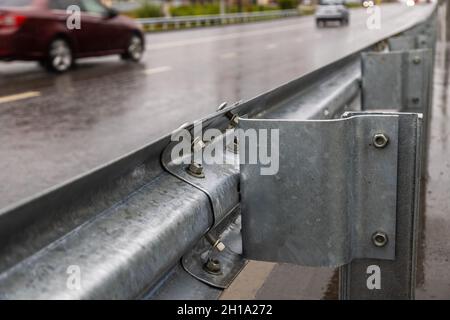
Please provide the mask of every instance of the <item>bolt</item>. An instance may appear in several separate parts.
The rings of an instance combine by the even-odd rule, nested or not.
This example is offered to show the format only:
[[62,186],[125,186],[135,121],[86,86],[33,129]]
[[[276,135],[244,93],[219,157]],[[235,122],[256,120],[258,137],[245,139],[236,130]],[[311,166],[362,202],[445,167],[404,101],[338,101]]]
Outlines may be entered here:
[[373,145],[377,148],[384,148],[388,143],[388,137],[382,133],[378,133],[373,136]]
[[192,151],[196,152],[202,150],[206,145],[203,140],[199,137],[197,137],[193,140],[191,148],[192,150]]
[[420,100],[418,97],[414,97],[413,99],[412,97],[412,101],[414,104],[418,104]]
[[372,236],[372,240],[373,244],[377,247],[384,247],[388,242],[388,237],[386,233],[378,231],[376,231]]
[[203,167],[201,164],[194,162],[193,162],[188,166],[187,171],[188,173],[193,176],[197,178],[204,178],[205,176],[203,172]]
[[238,114],[234,114],[231,112],[229,112],[226,114],[230,121],[228,128],[231,129],[235,128],[238,124],[239,116]]
[[421,63],[421,59],[420,56],[415,56],[413,59],[413,63],[416,64],[420,64]]
[[221,111],[226,108],[228,103],[226,102],[224,102],[221,104],[220,105],[217,110],[217,111]]
[[234,137],[234,139],[233,143],[231,143],[228,147],[229,150],[236,154],[240,153],[239,152],[239,145],[237,137]]
[[216,259],[210,258],[207,261],[204,266],[205,271],[206,271],[209,273],[217,275],[217,274],[221,274],[221,270],[220,261]]

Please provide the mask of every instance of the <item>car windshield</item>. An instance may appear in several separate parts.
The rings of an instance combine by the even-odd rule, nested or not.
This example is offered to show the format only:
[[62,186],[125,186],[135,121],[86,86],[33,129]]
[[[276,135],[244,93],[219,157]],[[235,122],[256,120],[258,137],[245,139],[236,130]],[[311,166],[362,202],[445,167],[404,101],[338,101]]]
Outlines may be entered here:
[[32,2],[32,0],[0,0],[0,7],[21,7],[30,6]]
[[344,4],[344,1],[342,0],[320,0],[319,3],[321,5],[340,5]]

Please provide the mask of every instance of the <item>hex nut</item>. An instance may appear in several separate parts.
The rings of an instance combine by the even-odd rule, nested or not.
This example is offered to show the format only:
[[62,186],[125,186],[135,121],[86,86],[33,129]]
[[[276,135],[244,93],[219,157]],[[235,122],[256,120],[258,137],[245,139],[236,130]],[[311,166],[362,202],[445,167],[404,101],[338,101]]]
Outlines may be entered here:
[[373,244],[377,247],[384,247],[388,242],[388,237],[386,233],[380,231],[376,231],[372,236],[372,240]]
[[388,144],[389,140],[387,136],[385,134],[381,133],[378,133],[373,136],[373,145],[377,148],[383,148]]
[[187,171],[188,173],[193,176],[197,178],[204,178],[203,167],[201,164],[194,162],[193,162],[188,166]]
[[220,261],[216,259],[211,258],[210,257],[206,263],[205,262],[204,268],[206,272],[216,275],[219,274],[221,274],[221,268]]

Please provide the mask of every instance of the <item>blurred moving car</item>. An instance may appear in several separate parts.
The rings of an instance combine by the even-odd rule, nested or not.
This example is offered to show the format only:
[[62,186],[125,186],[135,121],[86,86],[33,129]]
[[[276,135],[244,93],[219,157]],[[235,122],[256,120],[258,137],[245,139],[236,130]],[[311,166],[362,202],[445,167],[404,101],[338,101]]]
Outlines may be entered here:
[[342,25],[348,25],[349,21],[349,11],[345,4],[344,0],[320,0],[316,8],[315,18],[317,26],[320,27],[325,26],[326,23],[330,21],[338,21]]
[[[140,26],[131,18],[119,15],[116,11],[105,6],[99,0],[0,0],[0,60],[34,60],[39,62],[50,70],[57,72],[67,71],[73,64],[74,60],[78,58],[117,54],[121,55],[122,59],[138,62],[143,54],[145,45],[143,33]],[[68,6],[78,5],[80,20],[79,29],[70,28],[67,21],[74,18],[73,12],[67,12]]]

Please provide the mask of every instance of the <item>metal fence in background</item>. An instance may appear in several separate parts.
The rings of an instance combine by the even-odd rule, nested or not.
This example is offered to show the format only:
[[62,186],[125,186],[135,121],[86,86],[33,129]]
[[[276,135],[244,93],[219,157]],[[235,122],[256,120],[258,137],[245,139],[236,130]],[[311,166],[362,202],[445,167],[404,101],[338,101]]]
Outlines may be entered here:
[[158,28],[164,29],[175,28],[175,29],[183,27],[185,28],[205,26],[247,22],[251,21],[278,18],[291,17],[300,15],[300,11],[296,9],[291,9],[289,10],[275,10],[256,12],[250,12],[232,13],[212,15],[185,16],[179,17],[146,18],[137,19],[138,22],[150,30],[154,30]]

